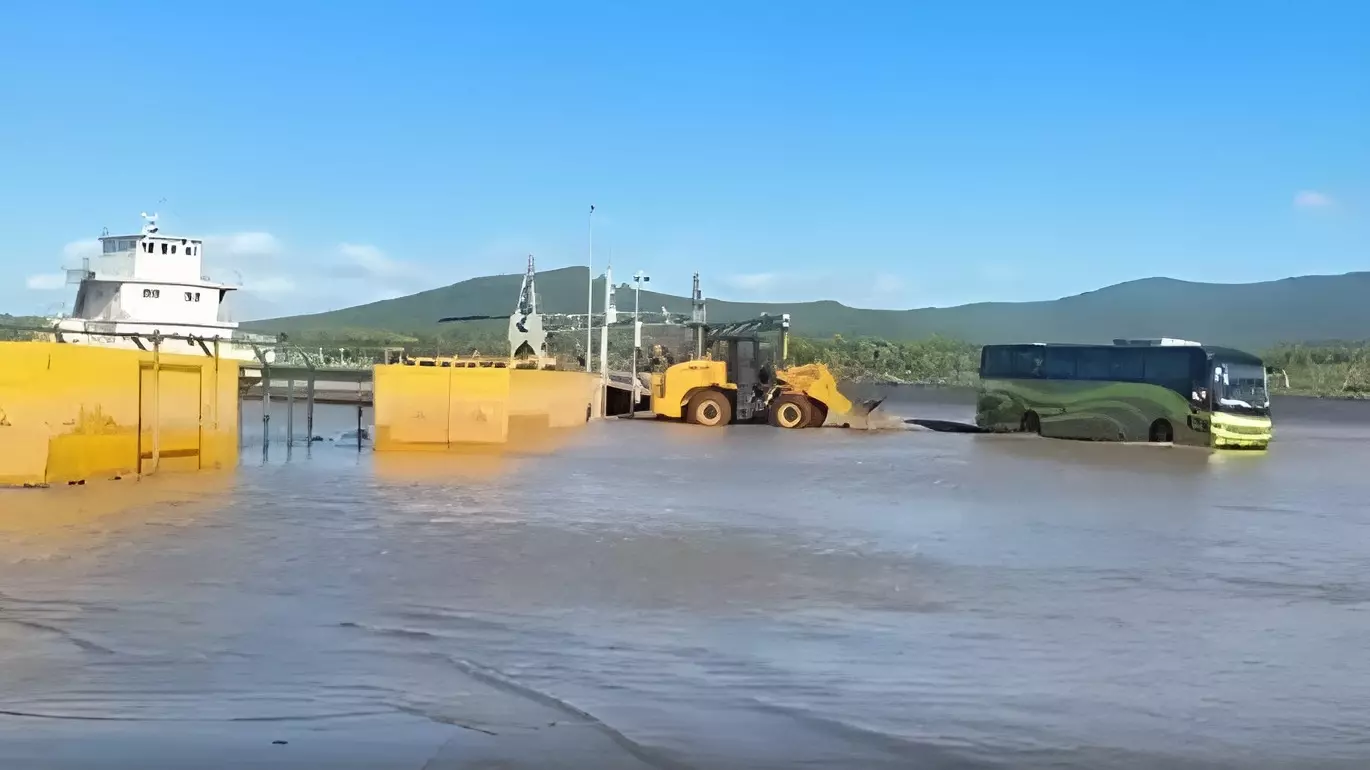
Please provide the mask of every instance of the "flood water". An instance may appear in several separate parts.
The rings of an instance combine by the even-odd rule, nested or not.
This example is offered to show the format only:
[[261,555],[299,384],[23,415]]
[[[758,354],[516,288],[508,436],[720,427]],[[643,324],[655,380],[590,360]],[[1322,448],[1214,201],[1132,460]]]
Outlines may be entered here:
[[[0,767],[151,767],[1042,768],[1363,768],[1370,763],[1370,404],[1277,401],[1277,445],[1262,455],[925,432],[784,431],[743,425],[720,430],[621,419],[592,424],[557,451],[501,458],[377,455],[337,446],[246,448],[237,471],[0,495]],[[969,401],[946,393],[897,394],[885,409],[910,416],[970,419]],[[319,434],[355,428],[356,408],[320,408]]]

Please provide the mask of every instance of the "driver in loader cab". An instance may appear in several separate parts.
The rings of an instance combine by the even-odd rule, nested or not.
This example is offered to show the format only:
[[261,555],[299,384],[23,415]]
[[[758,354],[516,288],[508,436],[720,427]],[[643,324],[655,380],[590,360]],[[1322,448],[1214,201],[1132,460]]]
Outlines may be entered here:
[[664,372],[667,368],[675,363],[672,355],[659,343],[653,345],[651,349],[651,355],[649,359],[649,365],[652,372]]

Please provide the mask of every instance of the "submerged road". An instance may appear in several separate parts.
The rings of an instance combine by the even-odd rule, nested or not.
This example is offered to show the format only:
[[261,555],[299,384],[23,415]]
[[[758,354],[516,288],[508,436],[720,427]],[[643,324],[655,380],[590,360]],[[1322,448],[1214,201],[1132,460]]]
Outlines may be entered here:
[[[711,429],[629,420],[593,422],[570,444],[510,458],[377,456],[331,445],[246,450],[238,471],[127,484],[0,493],[0,767],[47,768],[651,768],[1358,768],[1370,766],[1370,679],[1367,548],[1370,538],[1370,410],[1360,404],[1277,403],[1277,447],[1264,455],[1214,455],[1203,451],[928,432],[780,431],[757,425]],[[965,403],[887,401],[887,411],[936,419],[969,420]],[[319,433],[352,427],[355,408],[319,409]]]

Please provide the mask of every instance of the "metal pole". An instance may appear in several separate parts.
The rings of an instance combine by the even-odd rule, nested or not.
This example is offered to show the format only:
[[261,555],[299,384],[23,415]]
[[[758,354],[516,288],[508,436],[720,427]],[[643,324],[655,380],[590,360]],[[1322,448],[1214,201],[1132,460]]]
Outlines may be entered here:
[[238,446],[242,448],[243,426],[243,407],[244,387],[242,380],[241,370],[240,372],[237,390],[238,395],[237,400],[237,424]]
[[312,446],[314,435],[314,421],[315,393],[316,381],[314,373],[311,368],[307,386],[307,402],[306,411],[307,433],[306,439],[309,445]]
[[161,336],[159,331],[154,330],[152,337],[153,346],[153,385],[152,390],[153,412],[151,473],[155,474],[158,470],[160,458],[160,350]]
[[587,320],[586,345],[585,349],[586,363],[585,369],[587,373],[592,371],[593,323],[593,215],[595,207],[591,204],[587,221],[589,239],[587,259]]
[[293,434],[294,422],[293,417],[295,398],[294,388],[296,381],[293,376],[288,380],[287,403],[287,447],[290,448],[293,444]]
[[221,389],[220,366],[220,358],[219,339],[216,335],[214,339],[213,351],[214,365],[214,389],[213,412],[213,428],[216,434],[222,429],[218,419],[221,410],[219,401]]
[[633,320],[634,327],[633,334],[633,347],[631,359],[631,389],[632,403],[630,410],[630,418],[635,418],[639,400],[638,392],[639,384],[637,360],[638,360],[638,346],[640,339],[640,323],[639,319],[640,299],[640,290],[643,274],[639,270],[635,276],[635,296]]
[[269,429],[270,387],[271,383],[270,374],[270,366],[264,363],[262,370],[262,415],[264,435],[263,436],[263,443],[264,451],[269,442]]
[[363,413],[363,405],[360,400],[360,383],[359,386],[359,399],[357,407],[357,447],[360,452],[362,446],[362,435]]
[[606,267],[605,278],[604,307],[604,320],[600,330],[600,370],[602,383],[607,385],[608,378],[607,373],[608,339],[609,325],[616,320],[613,316],[612,303],[612,269],[610,265]]

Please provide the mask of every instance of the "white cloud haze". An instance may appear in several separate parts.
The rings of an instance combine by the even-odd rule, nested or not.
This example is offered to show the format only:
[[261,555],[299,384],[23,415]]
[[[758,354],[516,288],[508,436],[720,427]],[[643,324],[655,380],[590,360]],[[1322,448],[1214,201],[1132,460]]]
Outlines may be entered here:
[[1328,194],[1314,190],[1301,190],[1295,194],[1293,203],[1296,208],[1307,209],[1316,209],[1332,207],[1336,201]]
[[26,288],[36,291],[58,291],[66,288],[66,278],[64,273],[48,273],[28,276],[26,280]]

